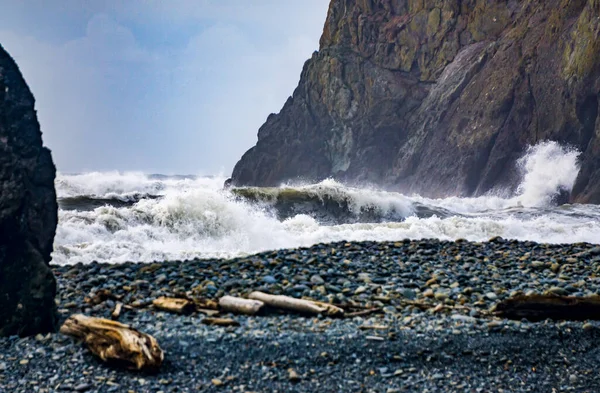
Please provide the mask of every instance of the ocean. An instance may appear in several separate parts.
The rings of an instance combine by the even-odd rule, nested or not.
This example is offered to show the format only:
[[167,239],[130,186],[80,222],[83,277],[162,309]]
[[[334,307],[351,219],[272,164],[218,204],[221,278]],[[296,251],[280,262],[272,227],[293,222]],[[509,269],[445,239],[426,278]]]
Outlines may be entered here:
[[55,182],[59,204],[59,224],[56,232],[53,263],[63,265],[96,261],[113,263],[236,257],[267,250],[308,246],[321,242],[374,240],[379,241],[432,238],[448,240],[464,239],[474,241],[485,241],[493,237],[551,243],[600,242],[600,205],[557,205],[556,199],[561,192],[572,188],[579,170],[578,152],[553,142],[544,142],[530,148],[518,164],[523,180],[512,194],[502,190],[476,198],[455,197],[436,199],[379,190],[371,187],[350,187],[329,179],[316,184],[286,184],[276,188],[223,188],[224,176],[172,176],[114,172],[69,174],[59,173]]

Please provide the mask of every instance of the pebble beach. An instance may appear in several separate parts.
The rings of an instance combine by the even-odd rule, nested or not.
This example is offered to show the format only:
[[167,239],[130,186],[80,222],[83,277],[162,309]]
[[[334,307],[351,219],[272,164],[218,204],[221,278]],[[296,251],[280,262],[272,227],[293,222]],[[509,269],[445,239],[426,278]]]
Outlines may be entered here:
[[[142,374],[120,370],[99,362],[84,346],[59,333],[26,338],[0,338],[0,391],[13,392],[220,392],[551,392],[555,391],[600,392],[600,380],[596,368],[600,361],[600,322],[543,321],[537,323],[499,319],[491,311],[496,303],[516,294],[549,293],[560,295],[586,296],[600,293],[600,247],[589,243],[543,244],[494,238],[487,242],[425,240],[390,242],[341,242],[268,252],[232,259],[201,259],[155,263],[89,264],[53,266],[58,282],[58,309],[63,319],[77,313],[109,319],[117,300],[128,306],[118,320],[155,337],[165,352],[165,362],[157,374]],[[244,296],[255,290],[377,311],[342,319],[284,314],[253,316],[224,315],[236,320],[240,326],[218,327],[203,325],[204,314],[176,315],[152,309],[151,300],[161,296],[176,296],[186,293],[216,300],[225,295]],[[92,300],[99,291],[108,291],[113,296],[98,302]]]

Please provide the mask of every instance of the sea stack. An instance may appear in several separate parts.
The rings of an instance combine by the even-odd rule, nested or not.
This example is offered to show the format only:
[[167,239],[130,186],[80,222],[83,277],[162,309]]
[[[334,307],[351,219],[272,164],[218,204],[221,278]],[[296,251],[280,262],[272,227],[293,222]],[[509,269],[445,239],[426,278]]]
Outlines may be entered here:
[[405,193],[434,197],[481,195],[495,189],[514,191],[521,179],[516,163],[530,145],[547,140],[574,147],[581,152],[581,169],[570,197],[571,202],[600,203],[600,124],[597,120],[600,88],[600,6],[597,1],[563,0],[501,1],[460,0],[437,1],[386,0],[332,0],[320,42],[320,48],[304,66],[298,86],[279,114],[270,115],[258,132],[258,142],[237,162],[232,175],[232,185],[276,186],[287,181],[317,181],[330,177],[352,184],[371,184]]
[[0,45],[0,258],[0,336],[13,335],[31,335],[55,330],[57,321],[55,300],[56,282],[49,265],[57,221],[57,206],[54,182],[56,172],[49,149],[43,147],[40,128],[34,107],[34,98],[14,61]]

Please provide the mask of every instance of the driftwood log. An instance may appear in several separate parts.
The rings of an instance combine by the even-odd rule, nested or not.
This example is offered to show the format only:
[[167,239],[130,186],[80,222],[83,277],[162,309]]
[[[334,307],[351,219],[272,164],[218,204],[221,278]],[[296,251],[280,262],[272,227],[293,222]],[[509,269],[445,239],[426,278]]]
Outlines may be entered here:
[[560,320],[572,320],[576,321],[589,320],[600,320],[600,296],[578,297],[573,297],[553,295],[537,295],[521,295],[510,298],[499,303],[495,307],[494,314],[500,317],[516,320],[526,319],[534,322],[547,319]]
[[120,316],[122,311],[123,305],[121,302],[117,302],[111,314],[111,318],[114,320],[118,320]]
[[202,309],[209,310],[218,310],[219,306],[218,302],[212,299],[199,298],[190,296],[188,296],[189,299],[194,302],[195,305],[198,310]]
[[208,317],[210,318],[204,318],[201,323],[211,326],[220,326],[224,327],[235,326],[240,326],[239,322],[236,321],[232,319],[226,318],[214,318]]
[[140,332],[126,325],[111,320],[89,317],[78,314],[68,318],[60,329],[61,333],[82,340],[94,355],[106,362],[132,370],[145,371],[156,371],[162,364],[164,357],[164,353],[155,339],[151,336]]
[[254,315],[260,312],[264,305],[262,301],[257,300],[240,298],[231,296],[223,296],[219,301],[219,306],[221,310],[238,314]]
[[260,301],[273,308],[297,312],[304,314],[317,315],[321,314],[327,316],[344,316],[344,310],[336,306],[327,303],[323,303],[309,300],[294,298],[282,295],[272,295],[257,291],[250,294],[248,298]]
[[158,309],[174,313],[183,314],[187,314],[191,313],[196,310],[196,306],[193,301],[187,299],[177,298],[160,297],[152,301],[153,305]]

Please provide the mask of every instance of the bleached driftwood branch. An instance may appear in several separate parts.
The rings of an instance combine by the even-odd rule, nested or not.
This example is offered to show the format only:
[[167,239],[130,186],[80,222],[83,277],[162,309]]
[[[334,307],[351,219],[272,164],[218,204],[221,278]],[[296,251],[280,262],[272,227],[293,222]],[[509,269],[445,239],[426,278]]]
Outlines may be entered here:
[[193,312],[196,308],[194,302],[187,299],[177,298],[159,297],[152,302],[155,307],[161,310],[181,314],[188,314]]
[[112,320],[90,317],[78,314],[68,318],[60,329],[61,333],[82,340],[94,355],[106,362],[122,366],[131,370],[156,371],[161,365],[164,359],[164,354],[154,337],[140,332],[128,326]]
[[331,304],[296,298],[282,295],[272,295],[257,291],[251,293],[249,296],[250,299],[258,300],[271,307],[306,314],[317,315],[321,314],[327,316],[344,316],[344,310]]
[[219,301],[219,306],[221,310],[238,314],[254,315],[258,313],[264,307],[264,303],[258,300],[248,299],[230,296],[223,296]]

